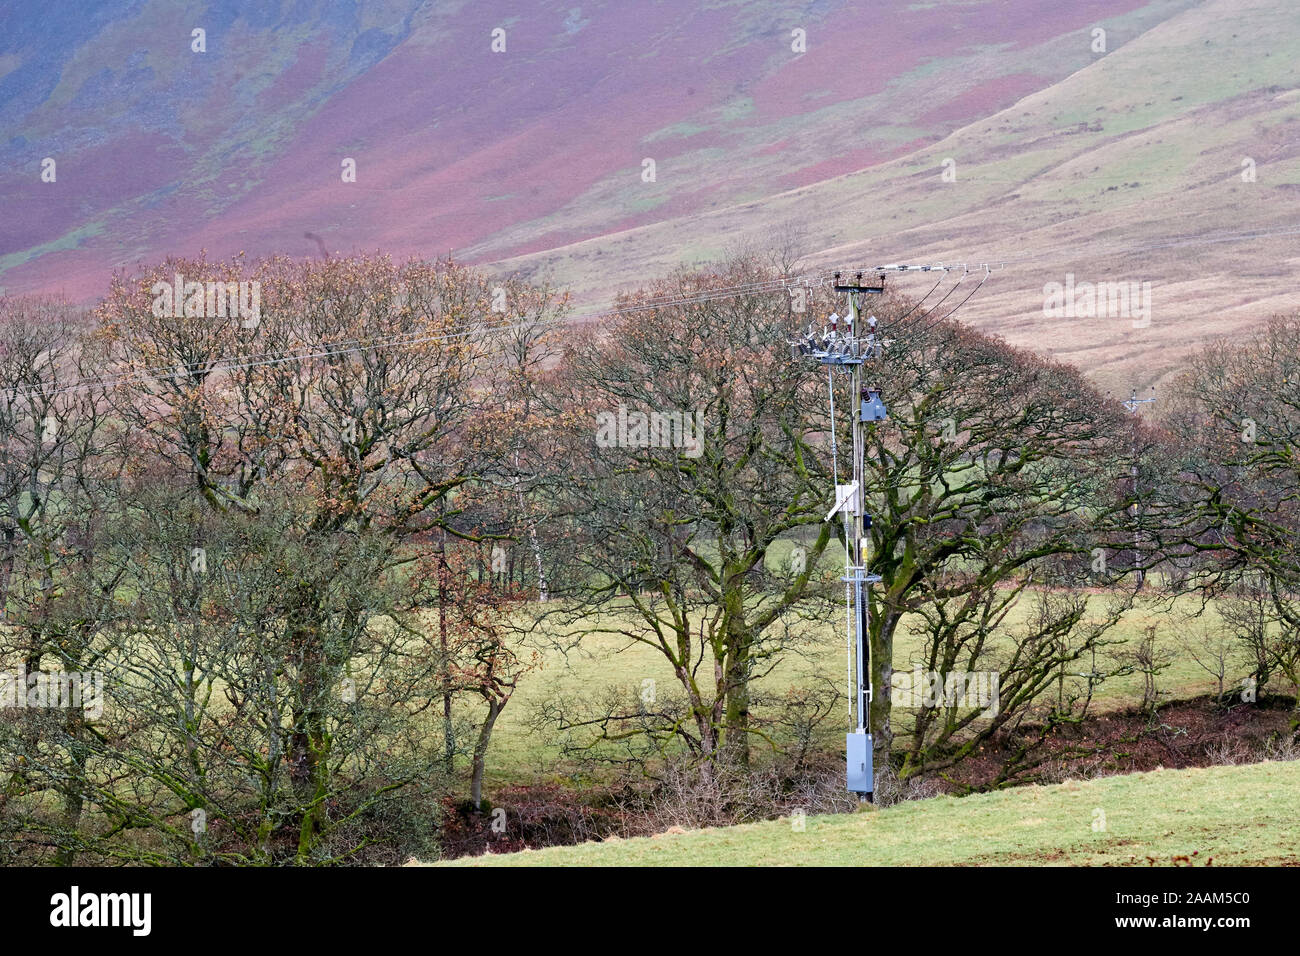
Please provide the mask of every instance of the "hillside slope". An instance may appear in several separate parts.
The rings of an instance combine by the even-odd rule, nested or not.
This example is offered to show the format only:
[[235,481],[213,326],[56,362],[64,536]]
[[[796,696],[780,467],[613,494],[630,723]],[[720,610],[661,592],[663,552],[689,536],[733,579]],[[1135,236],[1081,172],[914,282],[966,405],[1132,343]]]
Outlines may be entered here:
[[[719,256],[739,244],[793,238],[810,265],[861,266],[885,260],[1007,263],[960,312],[963,319],[1080,366],[1115,394],[1163,382],[1201,340],[1247,330],[1272,313],[1300,306],[1300,19],[1291,0],[774,0],[659,0],[653,3],[486,0],[267,3],[213,0],[181,8],[151,0],[108,0],[92,6],[60,0],[0,7],[0,289],[99,297],[112,270],[168,255],[369,252],[444,255],[551,280],[573,290],[580,311],[598,310],[648,275]],[[1150,321],[1137,326],[1123,316],[1060,320],[1043,315],[1045,285],[1079,281],[1151,283]],[[206,28],[206,53],[191,51],[192,28]],[[41,162],[57,160],[57,182],[41,182]],[[342,182],[343,159],[356,160],[356,182]],[[914,279],[900,286],[917,295],[929,287]],[[495,29],[504,30],[504,51],[491,49]]]
[[886,810],[806,818],[802,833],[788,820],[458,860],[449,865],[533,866],[814,865],[860,866],[957,865],[1235,865],[1300,865],[1300,760],[1116,776],[1043,787],[1025,787],[961,798],[945,797],[905,803]]
[[[147,0],[109,0],[92,6],[58,0],[0,7],[0,199],[0,283],[13,293],[37,289],[101,295],[110,269],[170,253],[319,255],[320,250],[439,255],[451,248],[485,262],[764,198],[906,154],[1067,77],[1092,61],[1087,30],[1104,22],[1114,50],[1197,0],[965,0],[814,0],[659,0],[653,3],[485,0],[266,3],[225,0],[178,6]],[[41,162],[56,159],[57,181],[41,182]],[[356,159],[356,182],[342,182],[342,159]],[[658,163],[655,182],[641,179],[646,157]],[[194,28],[206,29],[205,52],[192,50]],[[505,48],[491,49],[498,28]]]
[[[1274,312],[1300,308],[1300,20],[1289,0],[1204,0],[1151,24],[1118,18],[1107,36],[1129,36],[1070,76],[906,155],[814,185],[505,262],[502,266],[551,275],[593,302],[604,302],[613,278],[655,274],[686,258],[708,258],[741,240],[762,241],[785,232],[798,235],[809,264],[841,266],[903,261],[1007,262],[961,312],[962,319],[1080,366],[1117,394],[1160,383],[1197,343],[1213,335],[1240,333]],[[1120,317],[1055,319],[1044,316],[1044,286],[1072,275],[1081,281],[1151,282],[1150,323],[1142,327]],[[1259,231],[1285,234],[1247,242],[1220,239]],[[917,277],[899,285],[920,295],[930,284]],[[952,160],[956,181],[943,181],[944,160]],[[1242,181],[1249,160],[1255,181]]]

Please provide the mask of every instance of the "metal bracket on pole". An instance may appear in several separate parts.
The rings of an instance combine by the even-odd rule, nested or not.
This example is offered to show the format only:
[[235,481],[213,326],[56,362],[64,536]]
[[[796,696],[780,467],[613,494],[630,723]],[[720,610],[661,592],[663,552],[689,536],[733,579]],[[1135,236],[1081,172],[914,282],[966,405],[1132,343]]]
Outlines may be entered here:
[[858,511],[858,496],[859,487],[857,481],[849,484],[836,484],[836,503],[824,520],[829,521],[838,513],[844,512],[850,515],[856,515]]

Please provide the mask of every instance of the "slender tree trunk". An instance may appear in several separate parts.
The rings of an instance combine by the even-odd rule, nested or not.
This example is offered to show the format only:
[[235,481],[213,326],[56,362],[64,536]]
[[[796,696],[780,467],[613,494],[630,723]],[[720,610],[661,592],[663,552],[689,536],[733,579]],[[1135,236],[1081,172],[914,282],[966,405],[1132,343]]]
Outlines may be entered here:
[[[299,627],[293,643],[301,649],[302,657],[299,674],[299,705],[301,709],[296,718],[292,744],[290,775],[302,813],[299,829],[298,861],[304,864],[318,846],[326,824],[325,799],[330,789],[330,761],[332,740],[328,730],[328,715],[325,709],[332,689],[332,670],[324,648],[320,644],[320,628],[318,624]],[[315,595],[308,595],[299,606],[316,607]]]
[[482,807],[482,788],[485,766],[485,759],[494,725],[505,704],[496,698],[489,695],[486,699],[488,704],[488,714],[479,731],[473,754],[473,766],[471,784],[471,801],[476,810]]
[[442,672],[441,676],[443,708],[444,750],[444,765],[445,771],[450,778],[454,770],[455,734],[452,713],[452,702],[453,692],[451,686],[447,612],[447,575],[449,571],[446,560],[446,529],[442,528],[440,558],[438,573],[438,603],[440,646],[442,658]]
[[16,544],[16,529],[11,526],[6,526],[3,532],[4,544],[3,559],[0,563],[0,619],[2,619],[8,607],[8,596],[15,562]]
[[[88,753],[84,740],[84,715],[71,709],[67,715],[71,754],[69,780],[61,787],[63,794],[63,821],[70,843],[76,843],[84,806],[81,781],[85,779]],[[76,852],[73,846],[65,844],[57,850],[54,861],[56,866],[72,866],[75,862]]]
[[[699,769],[703,780],[706,784],[711,784],[715,775],[715,761],[718,755],[718,745],[716,729],[718,723],[716,710],[705,707],[702,701],[691,693],[691,688],[686,686],[699,731],[702,758]],[[686,669],[682,667],[681,673],[685,682]]]
[[[531,550],[532,550],[537,578],[539,600],[545,603],[548,599],[548,589],[544,569],[542,556],[535,521],[530,518],[527,523]],[[521,492],[518,496],[521,512],[526,508],[525,498]]]
[[310,855],[317,847],[324,832],[326,820],[325,800],[328,794],[330,785],[329,762],[331,747],[330,737],[326,729],[324,715],[318,710],[314,709],[307,714],[306,752],[308,805],[304,812],[300,828],[298,852],[299,862],[306,862]]

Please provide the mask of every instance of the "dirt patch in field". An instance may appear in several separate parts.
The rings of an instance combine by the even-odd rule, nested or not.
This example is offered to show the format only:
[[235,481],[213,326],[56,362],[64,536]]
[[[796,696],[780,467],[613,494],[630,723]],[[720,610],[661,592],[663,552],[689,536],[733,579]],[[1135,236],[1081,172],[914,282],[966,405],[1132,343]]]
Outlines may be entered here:
[[[1151,715],[1135,710],[1096,715],[1082,722],[1057,728],[1045,741],[1032,766],[1015,776],[1011,783],[1055,783],[1065,779],[1142,772],[1159,768],[1174,769],[1257,762],[1270,757],[1279,759],[1294,751],[1294,699],[1273,695],[1259,703],[1219,705],[1210,697],[1170,702]],[[1024,734],[998,739],[956,767],[935,778],[948,793],[996,787],[1011,756],[1024,738]]]
[[571,845],[597,839],[604,839],[621,831],[624,824],[617,811],[609,805],[609,795],[602,791],[581,791],[552,784],[503,788],[477,811],[466,801],[445,801],[441,840],[444,858],[481,855],[485,853],[508,853],[551,846]]

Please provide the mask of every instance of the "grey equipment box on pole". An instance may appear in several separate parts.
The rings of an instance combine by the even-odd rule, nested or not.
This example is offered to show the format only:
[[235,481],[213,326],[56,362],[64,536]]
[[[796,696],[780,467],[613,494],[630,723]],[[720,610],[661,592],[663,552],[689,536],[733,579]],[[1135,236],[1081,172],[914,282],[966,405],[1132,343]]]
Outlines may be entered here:
[[872,735],[865,733],[847,733],[846,738],[847,766],[847,790],[861,794],[871,794],[873,789],[873,770]]

